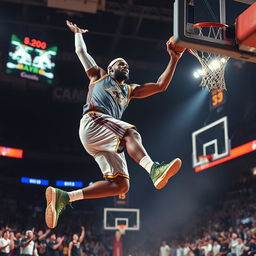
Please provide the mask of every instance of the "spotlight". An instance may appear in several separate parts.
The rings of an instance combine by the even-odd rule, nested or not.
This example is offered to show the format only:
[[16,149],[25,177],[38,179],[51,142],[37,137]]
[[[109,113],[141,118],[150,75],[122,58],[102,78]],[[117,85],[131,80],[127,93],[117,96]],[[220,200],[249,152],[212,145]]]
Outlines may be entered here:
[[252,173],[255,177],[256,175],[256,167],[252,168]]
[[193,74],[193,75],[197,80],[200,76],[201,75],[197,72],[199,71],[195,71]]
[[228,61],[224,58],[222,58],[219,60],[223,63],[226,63]]
[[221,65],[219,60],[215,59],[209,64],[209,68],[213,71],[219,69],[220,69]]

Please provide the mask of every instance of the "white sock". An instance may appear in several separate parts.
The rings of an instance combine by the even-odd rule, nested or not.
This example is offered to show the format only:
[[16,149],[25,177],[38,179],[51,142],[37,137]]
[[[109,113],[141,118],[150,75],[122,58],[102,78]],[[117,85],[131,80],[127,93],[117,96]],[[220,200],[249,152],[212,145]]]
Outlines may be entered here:
[[78,190],[77,190],[69,192],[68,193],[70,199],[70,203],[71,202],[84,199],[83,195],[83,191],[80,189]]
[[151,168],[153,164],[154,163],[150,157],[150,156],[147,155],[145,156],[140,160],[139,164],[149,173],[150,173]]

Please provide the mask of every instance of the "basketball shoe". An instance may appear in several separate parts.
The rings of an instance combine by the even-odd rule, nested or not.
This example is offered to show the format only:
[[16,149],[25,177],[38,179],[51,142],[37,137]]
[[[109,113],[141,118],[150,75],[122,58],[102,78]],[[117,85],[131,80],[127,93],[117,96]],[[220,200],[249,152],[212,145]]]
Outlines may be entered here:
[[58,219],[60,215],[65,208],[69,203],[69,197],[67,192],[60,189],[55,188],[51,187],[48,187],[45,193],[47,204],[45,212],[45,219],[46,223],[49,228],[55,228],[57,225]]
[[154,163],[151,168],[150,172],[150,176],[156,189],[162,189],[167,184],[168,180],[178,172],[181,166],[182,162],[178,157],[171,162],[169,163],[162,163],[154,162]]

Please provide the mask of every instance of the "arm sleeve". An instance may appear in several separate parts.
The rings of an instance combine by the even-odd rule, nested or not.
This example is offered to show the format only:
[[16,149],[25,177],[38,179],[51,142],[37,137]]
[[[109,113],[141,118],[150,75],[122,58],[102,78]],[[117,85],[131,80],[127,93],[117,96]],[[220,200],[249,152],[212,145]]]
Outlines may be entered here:
[[93,67],[97,65],[93,58],[88,54],[87,49],[87,48],[83,39],[83,37],[81,33],[75,33],[75,51],[79,58],[79,59],[83,66],[85,70],[86,71],[87,71]]

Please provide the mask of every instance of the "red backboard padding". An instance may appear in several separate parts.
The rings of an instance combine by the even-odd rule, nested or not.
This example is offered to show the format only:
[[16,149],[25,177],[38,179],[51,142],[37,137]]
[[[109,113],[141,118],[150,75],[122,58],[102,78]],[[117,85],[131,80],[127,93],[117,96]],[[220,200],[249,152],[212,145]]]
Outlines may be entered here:
[[243,45],[251,47],[256,48],[256,2],[253,4],[242,13],[236,20],[236,39],[237,43]]

